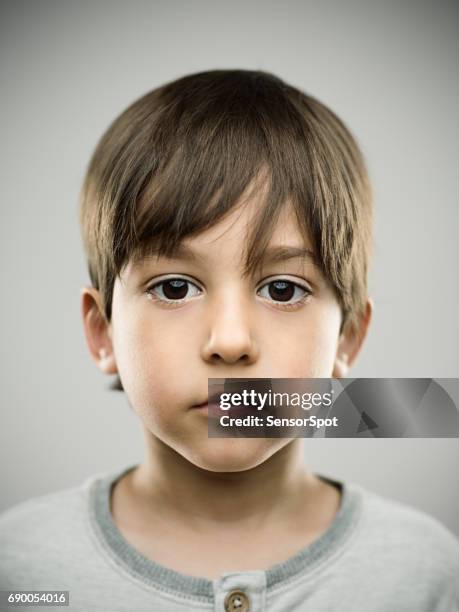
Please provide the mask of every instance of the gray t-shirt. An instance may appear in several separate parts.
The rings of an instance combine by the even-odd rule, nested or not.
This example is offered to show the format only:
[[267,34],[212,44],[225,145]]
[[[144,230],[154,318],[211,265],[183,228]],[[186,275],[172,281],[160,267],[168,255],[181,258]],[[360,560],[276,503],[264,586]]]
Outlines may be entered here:
[[[188,612],[192,611],[277,612],[459,612],[459,541],[441,523],[424,513],[370,492],[355,483],[340,483],[318,476],[341,487],[343,500],[333,523],[323,535],[286,561],[264,570],[226,573],[214,580],[185,575],[155,563],[139,553],[122,537],[110,514],[110,492],[112,484],[133,466],[120,472],[92,476],[78,486],[23,502],[0,515],[0,590],[70,590],[69,610],[83,612]],[[4,604],[1,610],[19,610]],[[275,547],[276,541],[267,541],[266,546]],[[40,610],[57,610],[42,606]]]

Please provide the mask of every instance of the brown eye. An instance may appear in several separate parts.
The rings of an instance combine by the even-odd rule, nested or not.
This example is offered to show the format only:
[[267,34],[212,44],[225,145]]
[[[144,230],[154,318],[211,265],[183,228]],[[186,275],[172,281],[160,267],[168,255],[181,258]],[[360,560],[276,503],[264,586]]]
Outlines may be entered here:
[[[148,291],[154,297],[160,300],[169,301],[178,301],[199,293],[199,289],[191,282],[185,279],[177,278],[167,279],[153,285]],[[190,288],[195,288],[196,292],[190,296],[189,293]]]
[[[260,294],[264,297],[280,303],[295,303],[300,301],[310,294],[310,291],[304,287],[297,284],[291,281],[283,280],[276,280],[268,283],[260,289]],[[292,298],[295,298],[293,302],[291,302]],[[267,289],[267,296],[266,293],[266,287]]]
[[293,284],[288,282],[282,281],[276,281],[269,284],[269,288],[268,291],[270,296],[273,300],[280,301],[289,301],[293,296],[295,292],[295,288]]

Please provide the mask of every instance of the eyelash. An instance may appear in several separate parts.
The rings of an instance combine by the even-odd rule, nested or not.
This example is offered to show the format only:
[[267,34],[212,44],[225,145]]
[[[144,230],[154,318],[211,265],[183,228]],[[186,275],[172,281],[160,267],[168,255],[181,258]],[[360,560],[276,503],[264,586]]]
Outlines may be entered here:
[[[198,288],[196,284],[186,278],[176,277],[171,277],[155,283],[149,286],[146,290],[147,295],[153,300],[159,302],[164,306],[173,308],[182,304],[190,299],[187,297],[175,300],[160,297],[153,292],[157,287],[161,287],[164,283],[172,281],[183,281]],[[307,302],[312,293],[310,289],[300,284],[288,279],[276,278],[262,285],[258,291],[263,288],[277,282],[283,282],[293,286],[305,292],[303,296],[292,303],[272,300],[268,300],[286,310],[292,310],[301,306]]]

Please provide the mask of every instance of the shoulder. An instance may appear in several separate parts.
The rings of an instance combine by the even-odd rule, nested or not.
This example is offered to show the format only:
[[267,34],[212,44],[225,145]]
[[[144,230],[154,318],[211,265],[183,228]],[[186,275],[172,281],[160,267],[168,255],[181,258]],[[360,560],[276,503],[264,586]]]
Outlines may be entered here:
[[[375,527],[385,527],[385,537],[406,541],[415,539],[419,544],[426,546],[431,550],[433,548],[442,547],[453,554],[459,554],[459,541],[455,535],[437,519],[425,512],[410,505],[361,488],[365,511]],[[435,542],[438,546],[434,547]]]
[[55,527],[65,521],[70,519],[78,511],[82,498],[82,485],[35,497],[19,503],[0,513],[0,542],[3,543],[12,537],[34,534],[51,526]]
[[363,507],[360,535],[360,545],[367,548],[368,554],[384,559],[385,566],[390,563],[400,571],[400,576],[413,573],[413,578],[424,579],[433,584],[455,585],[459,598],[459,539],[438,520],[425,512],[406,504],[369,491],[358,486],[362,495]]
[[97,477],[90,477],[81,484],[51,493],[45,494],[19,503],[4,511],[0,515],[0,573],[5,572],[9,573],[26,566],[38,565],[56,560],[67,551],[74,551],[85,538],[86,529],[85,522],[88,489],[91,483]]

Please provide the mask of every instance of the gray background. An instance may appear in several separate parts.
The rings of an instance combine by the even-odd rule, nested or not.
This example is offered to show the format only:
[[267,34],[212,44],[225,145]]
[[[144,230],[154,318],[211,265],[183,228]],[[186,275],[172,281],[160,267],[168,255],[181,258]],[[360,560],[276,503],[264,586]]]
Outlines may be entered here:
[[[112,119],[135,98],[167,80],[204,69],[240,67],[269,70],[322,100],[341,116],[355,134],[367,159],[376,194],[375,253],[370,285],[376,305],[370,336],[351,376],[412,377],[459,377],[457,240],[458,216],[458,5],[454,2],[321,1],[317,2],[194,2],[13,1],[2,4],[0,49],[2,93],[1,136],[1,260],[2,264],[1,339],[2,387],[0,457],[3,508],[30,497],[79,483],[91,473],[120,468],[143,459],[143,441],[139,426],[124,397],[106,389],[108,381],[90,360],[83,334],[80,313],[80,287],[88,282],[78,228],[77,199],[86,164],[96,141]],[[434,515],[459,536],[459,487],[457,483],[459,440],[311,440],[306,442],[306,461],[319,473],[357,482],[377,492],[405,502]]]

